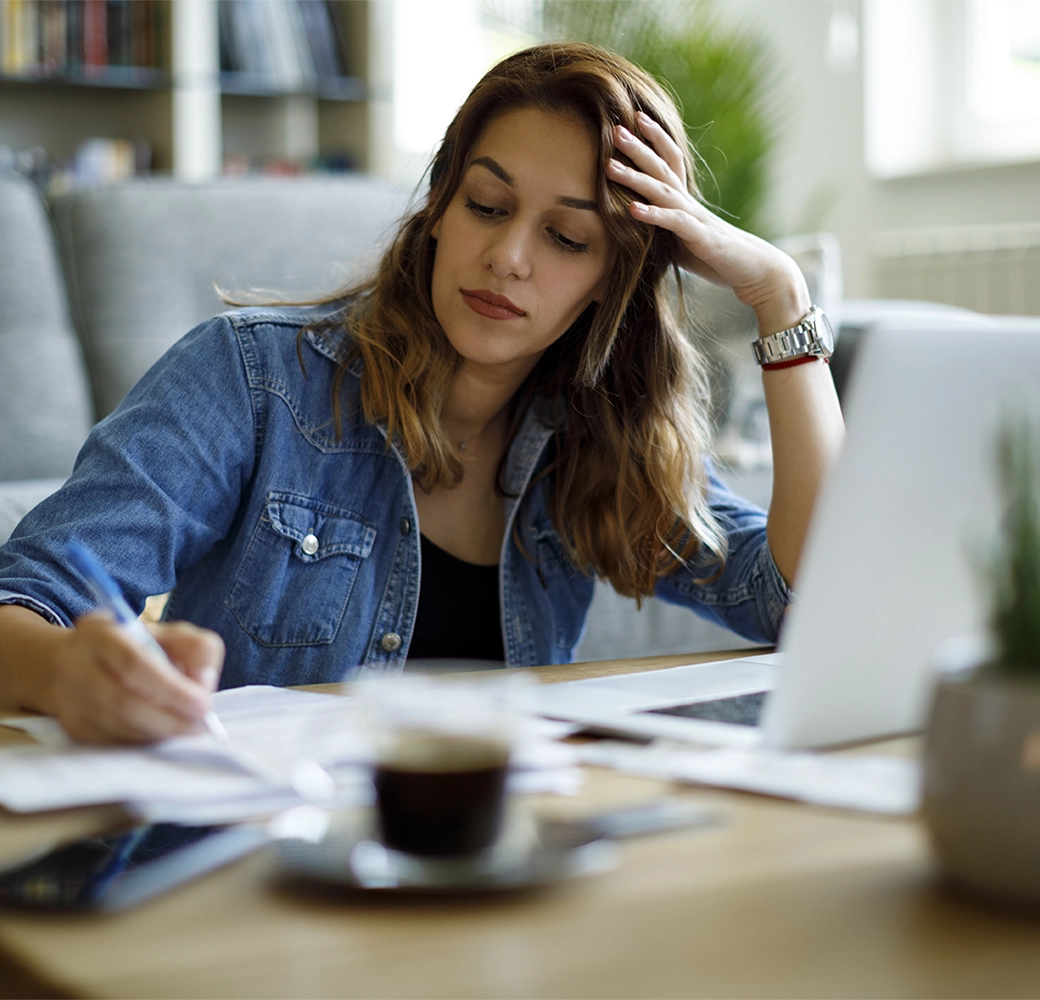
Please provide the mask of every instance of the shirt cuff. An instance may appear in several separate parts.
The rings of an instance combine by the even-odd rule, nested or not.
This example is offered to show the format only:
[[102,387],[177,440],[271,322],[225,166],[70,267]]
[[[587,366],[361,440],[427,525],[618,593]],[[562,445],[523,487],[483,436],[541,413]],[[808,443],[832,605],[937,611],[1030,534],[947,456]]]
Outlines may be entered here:
[[38,614],[50,623],[62,627],[72,627],[74,624],[54,609],[31,597],[0,589],[0,605],[16,605],[26,607]]

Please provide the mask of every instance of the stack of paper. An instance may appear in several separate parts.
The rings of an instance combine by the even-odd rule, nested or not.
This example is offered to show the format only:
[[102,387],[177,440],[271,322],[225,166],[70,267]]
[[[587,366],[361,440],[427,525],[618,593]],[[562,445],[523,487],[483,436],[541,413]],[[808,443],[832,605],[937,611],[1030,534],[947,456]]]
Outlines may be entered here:
[[[258,778],[236,765],[221,743],[206,733],[170,739],[146,748],[90,748],[72,743],[55,720],[45,717],[6,719],[2,724],[28,732],[39,744],[0,751],[0,804],[13,811],[26,812],[119,801],[144,821],[217,824],[272,814],[302,801],[289,780],[293,766],[305,761],[322,767],[334,778],[335,792],[320,804],[333,808],[364,804],[373,797],[369,777],[373,754],[356,699],[264,686],[252,686],[217,692],[212,703],[234,744],[286,775],[283,784]],[[574,749],[552,741],[570,728],[533,719],[529,737],[516,750],[511,786],[513,791],[573,793],[581,782]]]

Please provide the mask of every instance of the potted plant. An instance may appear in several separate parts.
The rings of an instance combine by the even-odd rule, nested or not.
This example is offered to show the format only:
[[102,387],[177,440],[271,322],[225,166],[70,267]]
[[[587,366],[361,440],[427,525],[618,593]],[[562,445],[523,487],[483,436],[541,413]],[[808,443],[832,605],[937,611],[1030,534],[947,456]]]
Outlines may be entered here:
[[1005,903],[1040,908],[1040,490],[1037,479],[1037,455],[1040,439],[1030,423],[1006,424],[1000,435],[998,452],[1003,514],[998,540],[988,560],[986,577],[991,607],[988,654],[976,663],[963,664],[960,672],[944,675],[937,683],[925,741],[923,806],[925,819],[945,880],[962,890]]

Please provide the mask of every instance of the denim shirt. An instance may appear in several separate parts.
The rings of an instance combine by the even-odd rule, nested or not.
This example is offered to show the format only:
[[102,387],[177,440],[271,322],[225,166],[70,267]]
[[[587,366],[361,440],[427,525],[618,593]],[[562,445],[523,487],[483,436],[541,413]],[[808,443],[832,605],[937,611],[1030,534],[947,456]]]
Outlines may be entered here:
[[[0,551],[0,602],[25,605],[65,627],[96,606],[85,584],[66,563],[67,543],[76,538],[95,552],[139,612],[147,596],[172,591],[165,615],[216,630],[228,647],[221,685],[318,683],[401,670],[407,655],[419,598],[420,543],[412,480],[402,453],[383,427],[366,422],[360,410],[361,361],[354,361],[341,385],[343,435],[335,435],[329,399],[339,353],[330,340],[308,330],[298,349],[297,336],[321,311],[295,307],[234,310],[202,324],[173,346],[87,439],[68,483],[28,514]],[[581,635],[593,593],[593,580],[570,563],[549,515],[551,480],[535,474],[547,462],[551,432],[531,409],[513,440],[505,464],[506,526],[499,566],[501,624],[508,667],[568,662]],[[764,512],[737,498],[712,476],[710,502],[730,541],[726,569],[711,582],[699,582],[712,568],[693,564],[661,579],[655,592],[753,640],[773,643],[790,594],[768,551]]]

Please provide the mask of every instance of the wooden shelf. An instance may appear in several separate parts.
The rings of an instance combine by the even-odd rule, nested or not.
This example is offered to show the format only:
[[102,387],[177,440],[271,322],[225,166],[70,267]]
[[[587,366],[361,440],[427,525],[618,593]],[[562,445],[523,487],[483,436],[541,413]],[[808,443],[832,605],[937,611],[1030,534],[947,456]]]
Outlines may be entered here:
[[223,94],[269,98],[274,97],[309,97],[321,100],[340,101],[362,101],[367,99],[368,88],[364,80],[355,77],[334,77],[319,79],[314,87],[288,91],[281,87],[274,81],[264,75],[236,72],[221,72],[220,77],[220,89]]
[[59,72],[39,70],[23,74],[0,74],[0,84],[57,87],[83,87],[117,89],[136,89],[153,90],[170,88],[172,82],[170,74],[164,70],[148,67],[135,67],[114,66],[101,69],[68,70]]
[[[40,68],[0,74],[0,145],[20,149],[42,146],[56,163],[68,161],[83,140],[95,137],[147,140],[152,149],[153,169],[195,179],[220,174],[222,161],[245,158],[251,163],[287,161],[306,164],[319,158],[336,159],[342,156],[359,169],[373,169],[373,99],[386,88],[369,71],[380,60],[370,52],[373,37],[384,47],[389,26],[370,0],[338,0],[347,32],[351,76],[322,76],[307,86],[290,90],[263,74],[218,71],[216,9],[197,5],[194,0],[159,0],[163,28],[159,56],[163,69],[129,66],[51,70]],[[183,16],[189,6],[202,13],[202,21]],[[199,168],[199,146],[206,148]],[[194,23],[185,31],[186,19]]]

